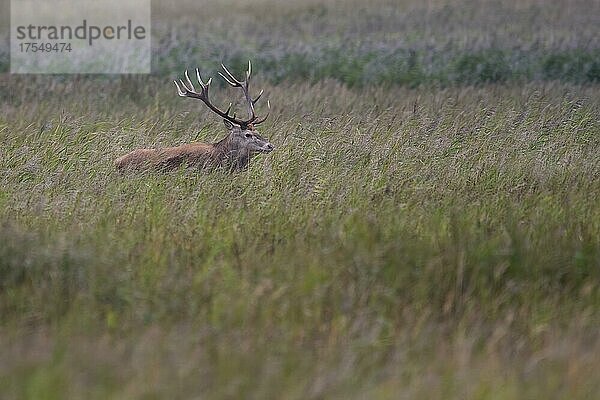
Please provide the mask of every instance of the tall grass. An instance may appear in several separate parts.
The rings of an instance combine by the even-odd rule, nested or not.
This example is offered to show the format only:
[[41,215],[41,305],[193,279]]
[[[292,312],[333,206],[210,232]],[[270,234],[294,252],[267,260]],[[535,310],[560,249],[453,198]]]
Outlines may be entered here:
[[[195,103],[179,99],[162,79],[86,80],[75,83],[37,77],[30,81],[11,79],[0,129],[2,137],[2,201],[1,290],[3,392],[14,398],[114,397],[118,398],[263,397],[361,397],[394,398],[403,390],[411,397],[493,397],[541,397],[587,398],[598,389],[593,373],[598,353],[600,229],[598,145],[600,136],[598,89],[559,85],[414,90],[373,88],[355,92],[335,83],[267,86],[275,117],[262,130],[278,148],[240,174],[206,174],[185,170],[169,174],[118,175],[111,160],[137,146],[179,144],[197,138],[211,140],[224,134],[219,124]],[[53,101],[32,102],[40,91]]]

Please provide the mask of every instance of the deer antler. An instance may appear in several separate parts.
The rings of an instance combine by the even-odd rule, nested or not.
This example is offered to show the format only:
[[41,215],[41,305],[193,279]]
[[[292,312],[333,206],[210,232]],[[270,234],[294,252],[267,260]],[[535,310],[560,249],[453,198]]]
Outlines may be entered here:
[[[264,118],[259,119],[256,115],[254,106],[261,97],[264,91],[262,89],[254,100],[249,93],[249,82],[251,74],[251,62],[248,60],[248,69],[246,72],[246,80],[240,81],[234,77],[224,64],[221,65],[226,74],[218,72],[221,77],[231,86],[241,88],[244,94],[247,103],[248,111],[248,120],[237,119],[234,112],[233,116],[229,115],[232,107],[232,103],[230,103],[226,111],[224,112],[212,104],[209,99],[209,90],[212,79],[211,77],[205,84],[201,78],[200,73],[198,68],[196,68],[196,75],[201,88],[200,92],[196,91],[189,77],[187,69],[185,72],[185,76],[187,83],[180,79],[179,82],[174,81],[178,91],[179,96],[200,99],[214,112],[223,118],[235,124],[245,127],[249,125],[257,125],[265,121],[269,115],[269,111]],[[270,111],[270,103],[268,100],[267,104]]]

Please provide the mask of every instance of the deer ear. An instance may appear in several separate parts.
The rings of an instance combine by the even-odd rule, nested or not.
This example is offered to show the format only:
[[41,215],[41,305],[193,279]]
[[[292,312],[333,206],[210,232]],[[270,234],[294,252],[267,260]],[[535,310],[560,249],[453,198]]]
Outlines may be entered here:
[[223,119],[224,124],[225,126],[228,130],[232,130],[234,127],[234,125],[229,121],[225,119]]

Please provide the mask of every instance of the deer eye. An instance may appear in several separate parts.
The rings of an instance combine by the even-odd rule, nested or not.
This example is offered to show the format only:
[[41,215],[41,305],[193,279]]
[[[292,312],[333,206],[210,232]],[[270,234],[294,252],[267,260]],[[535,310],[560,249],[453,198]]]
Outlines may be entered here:
[[252,134],[250,133],[246,133],[245,136],[247,138],[251,138],[252,136]]

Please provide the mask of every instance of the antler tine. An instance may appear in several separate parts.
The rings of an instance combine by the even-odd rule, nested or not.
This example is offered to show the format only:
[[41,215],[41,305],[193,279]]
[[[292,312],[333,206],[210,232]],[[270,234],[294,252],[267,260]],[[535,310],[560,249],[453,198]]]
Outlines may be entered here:
[[249,81],[251,73],[252,68],[251,63],[250,59],[249,61],[248,59],[248,68],[246,72],[246,81]]
[[252,100],[253,105],[256,104],[261,97],[264,92],[264,89],[260,91],[256,98]]
[[178,95],[182,97],[201,98],[205,95],[205,90],[203,82],[200,79],[199,82],[202,87],[202,92],[200,93],[197,92],[189,76],[188,70],[186,70],[184,74],[186,79],[187,83],[182,79],[179,79],[179,83],[175,80],[174,82],[176,86],[178,91]]
[[268,101],[267,99],[267,104],[268,110],[267,114],[261,119],[255,122],[254,121],[254,125],[258,125],[266,121],[267,118],[269,117],[271,108],[269,99]]
[[222,73],[219,71],[218,73],[227,83],[233,87],[239,87],[240,85],[236,84],[238,83],[233,82],[229,79]]
[[[191,89],[192,92],[196,92],[196,91],[190,78],[188,72],[188,70],[186,69],[184,74],[188,84]],[[187,89],[187,86],[186,87]]]
[[[182,79],[179,79],[179,82],[175,82],[177,86],[180,91],[180,95],[183,95],[183,97],[191,97],[198,96],[198,92],[197,94],[193,89],[190,89]],[[184,88],[181,90],[180,86]]]
[[173,81],[176,86],[178,91],[178,95],[181,97],[185,97],[185,94],[179,85],[179,83],[175,80]]
[[243,83],[233,76],[233,75],[222,62],[221,66],[227,75],[226,77],[222,72],[218,72],[220,76],[224,78],[231,86],[236,87],[241,87]]
[[[206,90],[208,86],[203,81],[200,74],[199,68],[196,68],[196,76],[199,83],[203,90]],[[209,79],[209,85],[210,83],[210,77]]]

